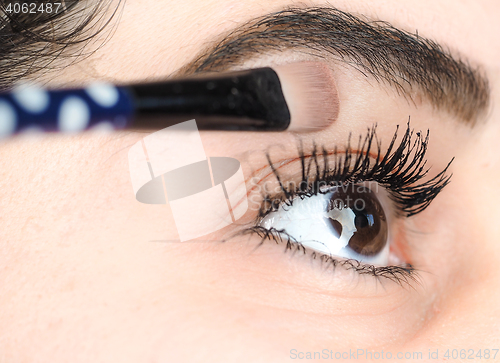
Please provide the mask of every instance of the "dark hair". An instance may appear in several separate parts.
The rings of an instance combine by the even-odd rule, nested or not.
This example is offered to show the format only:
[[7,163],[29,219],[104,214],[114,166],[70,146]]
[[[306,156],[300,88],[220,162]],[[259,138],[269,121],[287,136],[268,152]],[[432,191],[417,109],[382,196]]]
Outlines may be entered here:
[[[102,46],[109,36],[110,32],[102,32],[115,16],[124,1],[118,0],[118,5],[111,7],[112,0],[56,0],[50,3],[53,8],[50,14],[44,10],[49,2],[45,1],[25,0],[0,0],[0,89],[9,89],[18,80],[29,77],[36,77],[58,69],[89,56],[97,48],[88,46],[94,41],[98,42],[97,47]],[[56,3],[61,3],[59,11],[55,13]],[[23,13],[22,7],[26,3],[24,10],[29,9]],[[36,4],[34,9],[32,4]]]

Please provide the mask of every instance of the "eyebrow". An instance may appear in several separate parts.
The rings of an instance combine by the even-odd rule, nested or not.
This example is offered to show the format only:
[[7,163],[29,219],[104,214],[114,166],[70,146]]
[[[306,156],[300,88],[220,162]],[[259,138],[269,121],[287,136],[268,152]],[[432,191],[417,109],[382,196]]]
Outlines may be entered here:
[[267,53],[292,49],[300,49],[321,57],[333,56],[362,72],[366,76],[370,75],[380,82],[386,82],[395,88],[397,92],[414,101],[415,94],[422,96],[435,107],[446,111],[472,127],[488,108],[490,96],[488,81],[478,66],[474,68],[462,59],[456,59],[440,45],[433,41],[396,28],[386,22],[378,21],[365,21],[353,15],[334,8],[310,7],[308,8],[290,8],[262,16],[240,26],[212,44],[178,72],[183,75],[226,70],[242,63],[250,58]]

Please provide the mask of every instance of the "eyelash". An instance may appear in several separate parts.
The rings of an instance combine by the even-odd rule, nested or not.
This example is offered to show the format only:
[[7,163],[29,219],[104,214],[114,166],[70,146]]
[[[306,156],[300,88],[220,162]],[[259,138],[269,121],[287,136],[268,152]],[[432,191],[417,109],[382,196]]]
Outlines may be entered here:
[[[307,198],[320,193],[327,187],[340,186],[349,183],[357,183],[367,181],[374,181],[388,190],[391,198],[398,208],[397,212],[407,217],[415,215],[423,211],[449,182],[452,175],[445,175],[454,159],[448,163],[445,169],[430,180],[414,185],[428,174],[430,168],[425,169],[427,148],[429,137],[429,131],[424,139],[419,131],[416,138],[412,143],[414,132],[408,123],[405,133],[398,147],[394,149],[399,129],[399,125],[385,154],[382,158],[381,144],[376,135],[376,126],[368,130],[367,134],[364,139],[360,136],[358,143],[357,151],[352,151],[350,135],[346,147],[341,154],[335,146],[333,154],[329,154],[324,147],[320,148],[324,163],[320,166],[318,149],[315,144],[310,156],[305,155],[301,145],[299,151],[302,170],[302,180],[297,189],[288,188],[283,185],[280,176],[268,154],[268,162],[279,183],[283,195],[279,205],[275,204],[277,197],[265,196],[263,206],[267,204],[267,208],[261,208],[259,215],[262,218],[284,203],[291,206],[295,197]],[[331,155],[336,155],[333,167],[329,167]],[[371,157],[371,149],[376,145],[376,158]],[[311,179],[311,173],[313,166],[315,171]],[[409,159],[414,152],[413,160]],[[308,158],[310,163],[305,165]],[[375,159],[374,164],[370,161]]]
[[[360,135],[356,151],[351,148],[351,135],[349,136],[347,145],[341,153],[336,146],[330,155],[323,146],[318,154],[318,148],[315,144],[310,155],[305,155],[302,144],[298,147],[302,171],[302,179],[297,187],[292,183],[285,187],[278,170],[267,153],[267,159],[270,167],[279,184],[281,192],[275,195],[264,195],[260,210],[253,226],[240,231],[240,235],[257,234],[261,239],[260,246],[267,240],[286,244],[285,251],[294,250],[306,253],[306,248],[283,230],[268,229],[259,225],[263,218],[283,205],[291,206],[296,198],[302,199],[325,193],[332,187],[361,182],[374,181],[388,190],[390,196],[396,207],[396,213],[403,217],[410,217],[423,211],[450,181],[452,175],[445,175],[454,159],[449,162],[445,169],[429,180],[416,184],[427,175],[430,168],[425,169],[426,161],[425,156],[427,151],[429,130],[424,138],[420,132],[413,132],[409,123],[399,145],[395,147],[399,129],[399,125],[383,157],[381,144],[376,135],[376,125],[369,129],[364,139]],[[398,266],[374,266],[350,259],[336,259],[331,256],[311,251],[311,257],[336,268],[338,266],[353,270],[361,274],[369,274],[377,278],[387,278],[402,285],[419,281],[415,270],[412,265]],[[320,163],[319,157],[323,157],[323,163]],[[370,152],[376,147],[375,153]]]

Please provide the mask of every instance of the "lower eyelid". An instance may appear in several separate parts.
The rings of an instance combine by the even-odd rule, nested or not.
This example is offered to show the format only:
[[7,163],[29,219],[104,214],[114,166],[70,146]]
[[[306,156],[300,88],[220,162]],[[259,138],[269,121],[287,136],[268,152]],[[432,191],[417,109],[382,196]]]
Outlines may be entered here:
[[[263,228],[259,228],[258,224],[263,218],[254,214],[248,217],[254,222],[249,222],[250,226],[241,226],[236,235],[251,235],[260,236],[256,244],[256,248],[264,243],[283,244],[285,251],[308,255],[312,259],[318,260],[324,268],[330,269],[333,274],[338,268],[347,269],[362,275],[372,276],[379,280],[389,280],[401,285],[410,285],[418,282],[420,279],[418,271],[414,269],[410,258],[409,247],[405,244],[406,238],[404,230],[405,229],[403,219],[391,213],[388,222],[396,227],[391,229],[391,243],[390,247],[391,251],[391,255],[390,266],[378,267],[369,264],[359,263],[358,261],[332,257],[304,248],[298,243],[288,240],[285,234],[270,233]],[[386,209],[391,202],[386,192],[382,196],[382,202]],[[262,201],[262,196],[259,194],[259,201]]]
[[370,277],[379,282],[387,281],[395,283],[402,286],[407,285],[412,286],[415,284],[420,284],[420,277],[417,271],[411,265],[407,264],[388,266],[375,266],[350,259],[344,259],[319,253],[305,248],[299,243],[291,241],[285,233],[270,233],[271,231],[256,226],[247,228],[237,233],[237,236],[251,235],[259,237],[255,249],[260,247],[265,243],[270,243],[278,247],[281,245],[285,252],[290,252],[294,255],[302,256],[318,265],[317,267],[323,270],[327,270],[337,277],[340,271],[351,272],[355,275],[348,273],[346,277],[352,283],[352,277],[357,275]]

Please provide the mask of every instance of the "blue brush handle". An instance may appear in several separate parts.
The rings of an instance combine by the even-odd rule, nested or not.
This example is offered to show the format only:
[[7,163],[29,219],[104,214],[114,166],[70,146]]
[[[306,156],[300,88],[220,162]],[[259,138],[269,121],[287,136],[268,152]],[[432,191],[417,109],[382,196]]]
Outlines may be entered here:
[[117,129],[146,130],[159,130],[190,119],[196,119],[198,130],[265,131],[283,131],[289,128],[291,117],[277,73],[271,68],[254,69],[182,79],[166,80],[162,82],[135,84],[118,87],[107,84],[95,84],[83,89],[57,90],[49,91],[31,87],[19,88],[10,93],[0,95],[0,137],[7,137],[27,129],[36,128],[42,131],[77,132],[86,130],[102,123]]
[[6,137],[33,128],[43,131],[77,132],[89,129],[100,124],[105,124],[116,129],[123,129],[127,127],[132,119],[134,111],[134,103],[133,98],[126,89],[107,84],[95,84],[83,89],[50,91],[30,86],[17,88],[12,93],[0,94],[0,137]]

